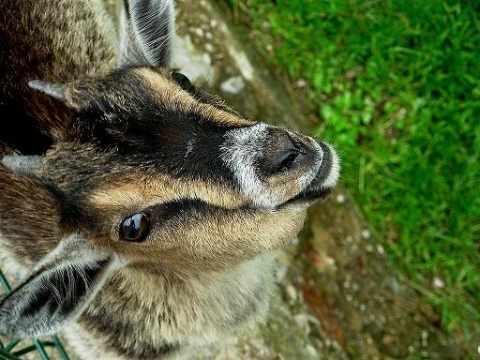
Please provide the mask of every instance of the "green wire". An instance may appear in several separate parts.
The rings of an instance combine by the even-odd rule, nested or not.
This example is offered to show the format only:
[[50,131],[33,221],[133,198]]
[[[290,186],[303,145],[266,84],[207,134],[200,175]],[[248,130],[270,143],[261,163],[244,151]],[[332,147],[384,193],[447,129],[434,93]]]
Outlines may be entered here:
[[14,347],[21,341],[19,340],[14,340],[12,341],[5,346],[5,350],[9,352],[11,352]]
[[41,357],[42,360],[50,360],[50,359],[47,354],[42,344],[39,340],[35,339],[34,338],[33,342],[35,346],[36,347],[38,352],[40,353]]
[[5,290],[7,293],[11,292],[11,288],[2,271],[0,269],[0,282],[2,286]]
[[69,358],[63,346],[57,336],[53,335],[55,336],[52,336],[52,339],[61,357],[65,360],[69,360]]
[[11,354],[5,350],[4,349],[0,349],[0,360],[19,360],[19,358]]

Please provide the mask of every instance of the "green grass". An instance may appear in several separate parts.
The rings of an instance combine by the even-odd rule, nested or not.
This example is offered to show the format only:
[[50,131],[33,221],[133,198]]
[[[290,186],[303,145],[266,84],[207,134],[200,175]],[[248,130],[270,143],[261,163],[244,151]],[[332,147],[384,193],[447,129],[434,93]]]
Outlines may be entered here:
[[[443,325],[450,330],[460,326],[471,336],[478,334],[480,325],[480,122],[480,40],[480,1],[410,0],[339,0],[335,1],[317,0],[233,0],[237,9],[245,10],[256,35],[272,68],[288,74],[293,83],[303,78],[308,85],[308,95],[317,124],[311,132],[336,144],[343,157],[343,180],[362,209],[369,223],[385,240],[390,258],[442,311]],[[433,277],[444,279],[445,286],[442,290],[432,289]]]

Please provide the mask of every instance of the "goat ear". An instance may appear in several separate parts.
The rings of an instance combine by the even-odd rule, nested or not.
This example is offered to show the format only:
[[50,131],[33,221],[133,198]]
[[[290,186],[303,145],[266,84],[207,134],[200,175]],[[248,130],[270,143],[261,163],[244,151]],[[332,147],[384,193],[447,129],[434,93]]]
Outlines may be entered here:
[[1,159],[2,164],[10,170],[19,175],[24,176],[30,177],[34,177],[36,169],[40,167],[42,162],[42,157],[37,155],[6,155]]
[[45,258],[36,268],[28,279],[0,302],[0,333],[13,338],[20,338],[35,337],[56,332],[65,324],[80,314],[92,299],[116,266],[116,261],[107,253],[97,250],[85,239],[77,235],[73,235],[59,243],[56,249]]
[[169,65],[171,53],[171,42],[174,29],[174,9],[172,0],[123,0],[123,7],[120,18],[120,65],[128,65],[151,66],[157,67]]
[[54,98],[63,102],[64,103],[66,103],[66,99],[64,90],[62,85],[53,83],[51,83],[41,80],[33,80],[28,82],[28,84],[31,88],[39,91]]

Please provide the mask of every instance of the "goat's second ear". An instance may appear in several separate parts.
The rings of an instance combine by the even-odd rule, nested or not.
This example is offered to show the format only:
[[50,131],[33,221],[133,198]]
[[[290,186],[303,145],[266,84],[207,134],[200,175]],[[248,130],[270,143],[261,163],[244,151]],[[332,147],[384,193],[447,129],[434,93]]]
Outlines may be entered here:
[[6,155],[1,159],[1,163],[7,168],[15,173],[15,174],[30,177],[34,177],[36,169],[40,167],[42,162],[42,157],[37,155]]
[[39,91],[56,99],[62,101],[60,102],[66,103],[66,99],[64,90],[62,85],[54,83],[50,83],[45,81],[39,80],[33,80],[28,82],[28,84],[31,88]]
[[28,279],[0,302],[0,334],[19,339],[39,336],[56,332],[69,321],[79,315],[92,299],[115,267],[116,261],[108,254],[95,249],[87,240],[77,235],[73,235],[59,243],[56,249],[43,260]]
[[151,66],[156,67],[169,65],[171,54],[171,43],[174,30],[174,9],[172,0],[123,0],[123,7],[120,19],[120,65]]

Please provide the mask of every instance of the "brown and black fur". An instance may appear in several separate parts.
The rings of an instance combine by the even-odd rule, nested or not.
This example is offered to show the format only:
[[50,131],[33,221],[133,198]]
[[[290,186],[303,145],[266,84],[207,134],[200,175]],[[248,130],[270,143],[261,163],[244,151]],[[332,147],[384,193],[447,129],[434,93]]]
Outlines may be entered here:
[[[327,194],[338,180],[338,158],[332,147],[295,132],[245,120],[215,97],[196,88],[179,72],[168,67],[173,12],[170,0],[125,0],[122,12],[120,42],[99,1],[47,0],[31,1],[0,0],[0,156],[0,252],[15,259],[14,267],[27,277],[23,284],[0,302],[0,333],[14,337],[30,337],[61,330],[84,359],[155,359],[185,355],[188,350],[220,340],[223,335],[261,320],[267,312],[271,286],[274,251],[293,239],[302,227],[307,207]],[[146,220],[146,233],[133,241],[122,229],[135,214]]]
[[61,136],[69,121],[66,109],[61,109],[58,103],[28,87],[28,80],[41,79],[53,82],[64,82],[88,75],[92,76],[104,74],[116,66],[117,50],[115,46],[115,34],[111,20],[103,12],[100,2],[93,2],[88,6],[84,6],[84,2],[58,1],[52,7],[52,1],[46,0],[32,1],[30,5],[23,1],[9,0],[1,0],[0,5],[0,32],[2,36],[0,40],[0,101],[1,127],[0,140],[27,154],[36,154],[45,152],[55,139]]

